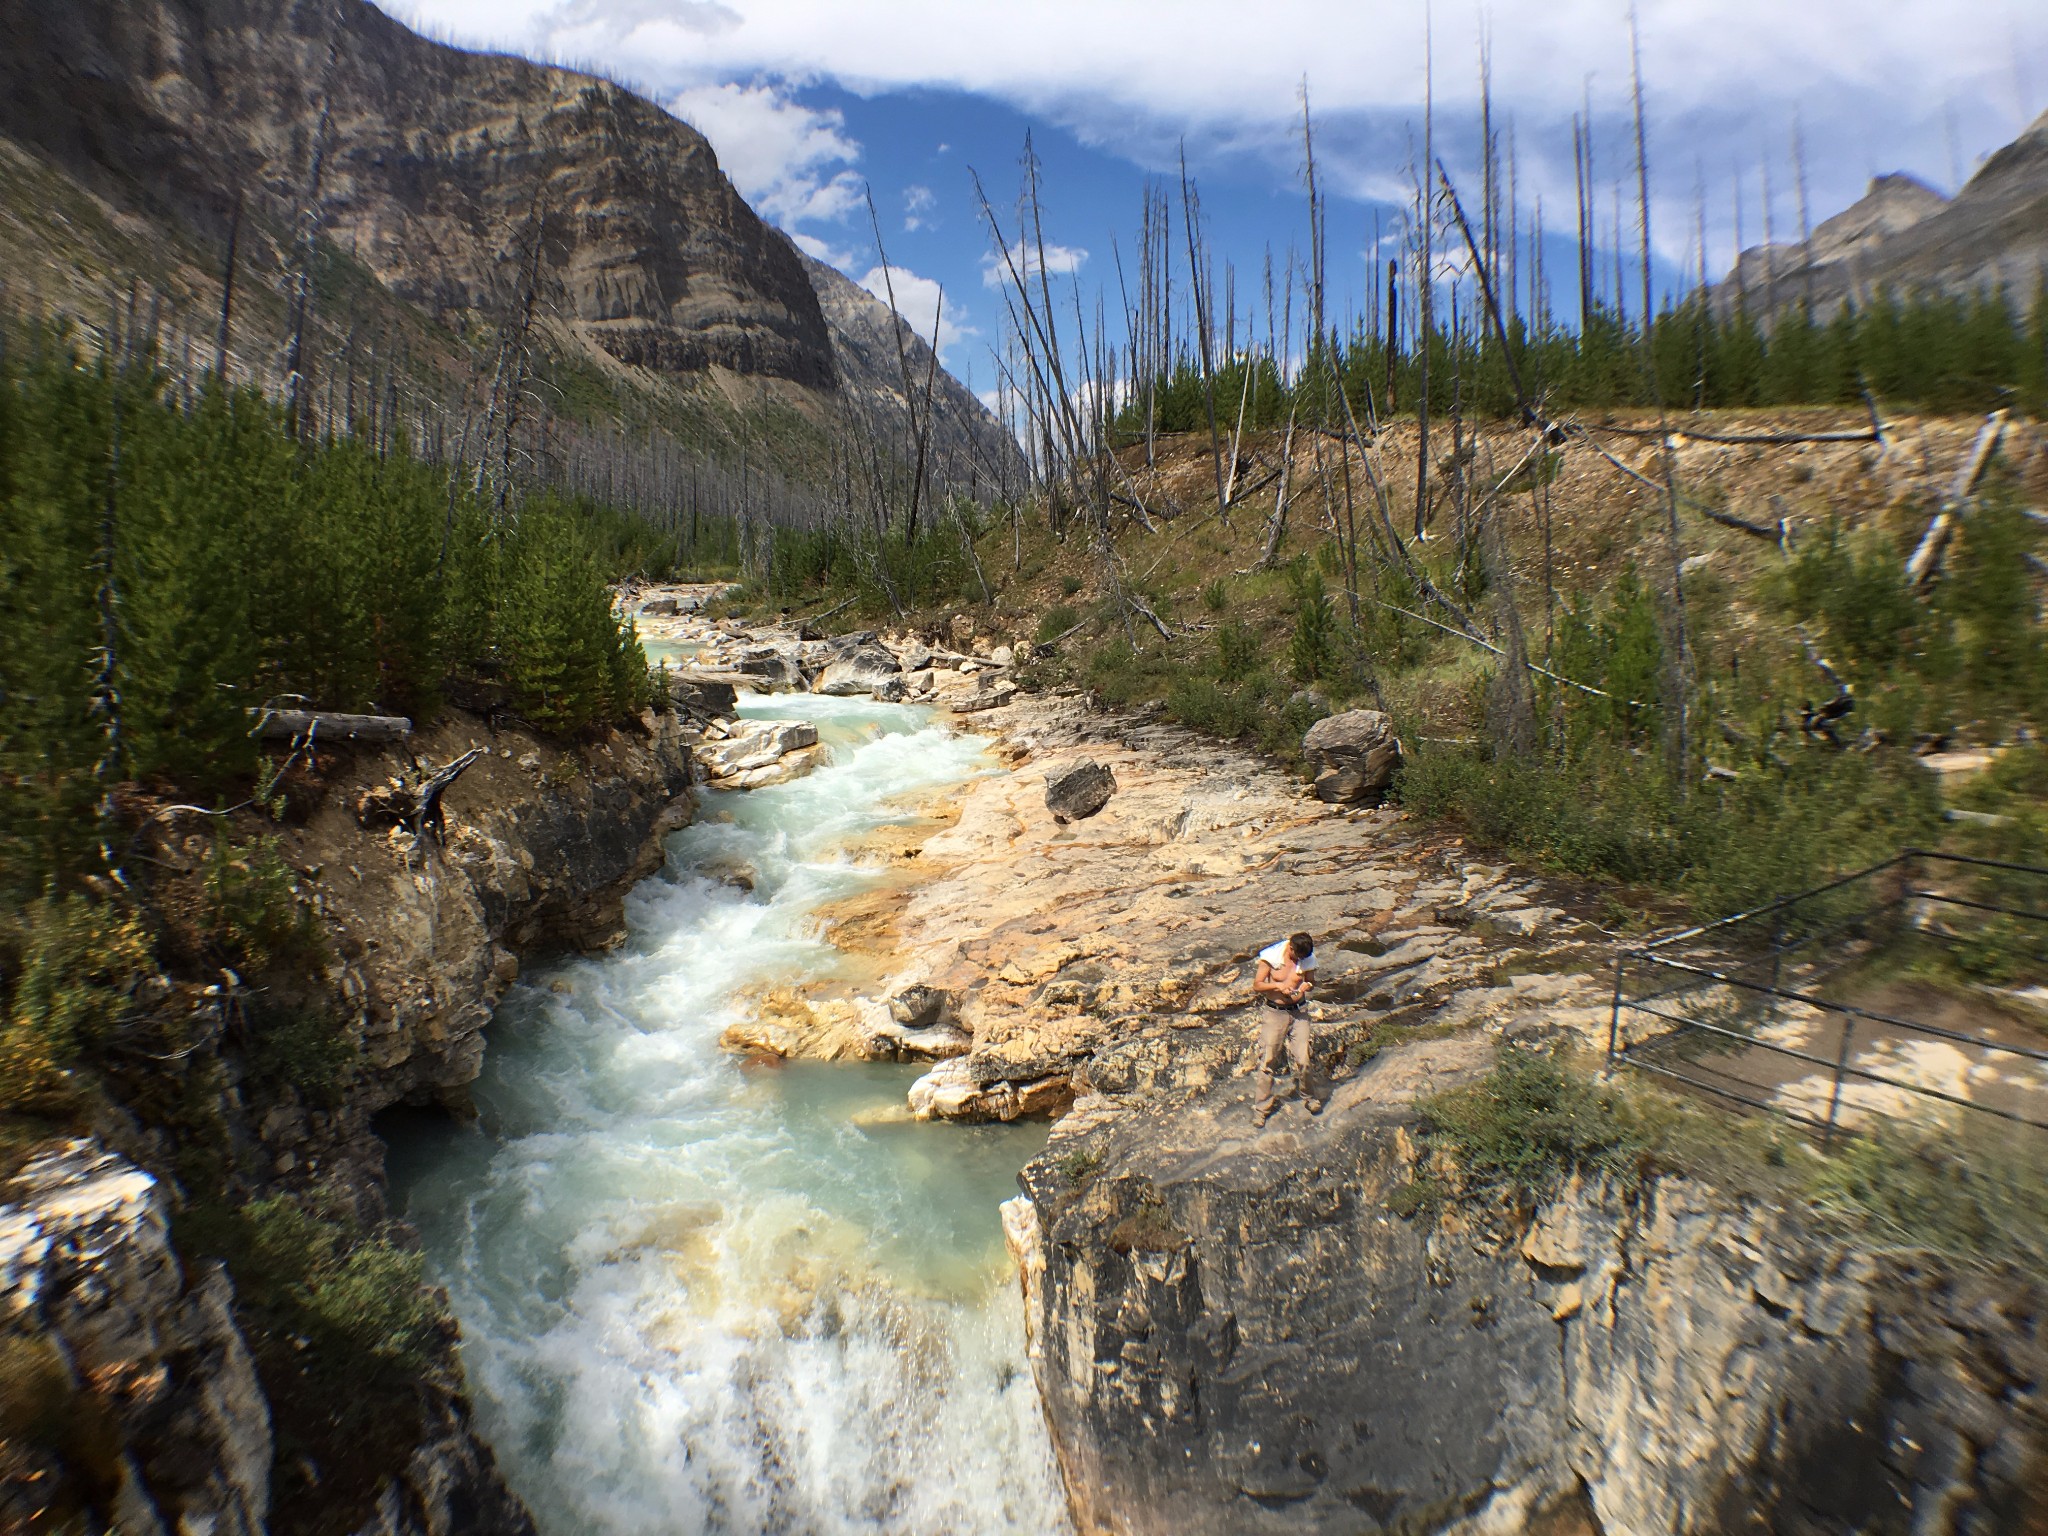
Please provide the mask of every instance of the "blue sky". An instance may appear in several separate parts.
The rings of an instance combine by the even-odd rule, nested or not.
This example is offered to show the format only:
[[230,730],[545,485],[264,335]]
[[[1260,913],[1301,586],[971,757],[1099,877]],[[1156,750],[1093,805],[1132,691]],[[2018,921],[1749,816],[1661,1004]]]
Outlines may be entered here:
[[[984,280],[992,249],[967,173],[978,170],[1001,216],[1013,223],[1020,151],[1028,129],[1044,164],[1045,238],[1088,296],[1107,283],[1115,309],[1114,238],[1130,266],[1144,178],[1173,175],[1184,142],[1218,262],[1236,264],[1240,311],[1263,311],[1263,254],[1306,245],[1298,92],[1310,89],[1329,213],[1332,320],[1364,305],[1375,215],[1390,229],[1419,153],[1425,52],[1434,59],[1440,153],[1465,192],[1476,197],[1478,61],[1489,50],[1497,125],[1513,131],[1524,225],[1539,196],[1552,233],[1572,223],[1571,116],[1591,106],[1605,226],[1619,182],[1630,181],[1628,9],[1623,0],[1557,0],[1487,9],[1404,0],[1039,0],[383,0],[392,13],[448,40],[596,67],[635,84],[705,131],[742,193],[807,248],[879,291],[882,285],[864,194],[871,186],[901,309],[926,330],[943,284],[942,350],[949,368],[987,390],[1003,300]],[[1975,0],[1967,11],[1932,0],[1638,0],[1653,168],[1653,235],[1665,280],[1698,265],[1699,190],[1705,188],[1707,266],[1719,276],[1734,253],[1739,192],[1744,245],[1762,238],[1766,175],[1778,239],[1795,238],[1801,216],[1793,147],[1804,145],[1809,215],[1815,222],[1853,201],[1872,174],[1903,169],[1946,191],[2048,104],[2048,6],[2037,0]],[[1632,184],[1624,188],[1626,245],[1635,242]],[[1549,257],[1562,285],[1571,255],[1555,242]]]

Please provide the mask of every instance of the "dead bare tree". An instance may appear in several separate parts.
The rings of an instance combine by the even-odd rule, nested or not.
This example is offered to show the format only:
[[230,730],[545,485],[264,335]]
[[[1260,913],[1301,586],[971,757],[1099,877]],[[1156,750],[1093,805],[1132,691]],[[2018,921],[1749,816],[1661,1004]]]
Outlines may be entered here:
[[216,342],[214,372],[224,385],[227,381],[232,316],[241,229],[244,211],[244,196],[238,189],[231,215],[223,269],[221,306]]
[[1198,350],[1202,373],[1205,410],[1210,440],[1219,514],[1227,525],[1228,495],[1224,479],[1214,397],[1214,375],[1211,338],[1211,323],[1201,251],[1200,221],[1197,202],[1188,177],[1183,144],[1180,155],[1180,175],[1183,209],[1183,219],[1196,319]]

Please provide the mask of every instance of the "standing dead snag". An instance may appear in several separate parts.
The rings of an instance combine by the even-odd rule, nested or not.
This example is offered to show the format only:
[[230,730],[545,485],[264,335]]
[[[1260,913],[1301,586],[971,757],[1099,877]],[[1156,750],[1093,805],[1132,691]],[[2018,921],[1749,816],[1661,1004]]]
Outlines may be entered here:
[[1270,569],[1276,562],[1281,541],[1284,535],[1292,474],[1293,446],[1296,424],[1295,413],[1291,408],[1283,442],[1281,477],[1273,511],[1266,528],[1261,553],[1252,569],[1256,571]]
[[1187,178],[1184,145],[1179,162],[1184,213],[1184,223],[1196,320],[1199,358],[1202,372],[1205,410],[1211,446],[1219,514],[1227,526],[1228,495],[1223,473],[1220,442],[1215,411],[1210,306],[1205,295],[1207,286],[1201,268],[1199,207]]

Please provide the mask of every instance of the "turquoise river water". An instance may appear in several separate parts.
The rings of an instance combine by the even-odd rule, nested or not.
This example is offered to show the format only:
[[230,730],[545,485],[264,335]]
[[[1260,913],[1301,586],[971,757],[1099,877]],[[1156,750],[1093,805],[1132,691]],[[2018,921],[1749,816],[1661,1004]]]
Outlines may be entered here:
[[[705,793],[698,822],[671,838],[667,867],[628,899],[629,942],[617,952],[531,971],[493,1023],[476,1127],[418,1132],[393,1143],[393,1179],[459,1319],[480,1426],[547,1536],[610,1536],[614,1533],[884,1533],[923,1536],[1066,1531],[1063,1501],[1025,1356],[1021,1304],[996,1215],[1021,1166],[1044,1142],[1043,1126],[857,1125],[858,1113],[902,1104],[912,1068],[813,1064],[750,1070],[717,1043],[753,988],[836,972],[850,962],[818,932],[817,909],[881,877],[845,852],[850,838],[909,815],[899,797],[960,784],[993,768],[978,739],[940,730],[921,709],[810,696],[744,700],[744,714],[816,720],[830,759],[807,779],[744,793]],[[752,891],[692,872],[712,865],[752,867]]]

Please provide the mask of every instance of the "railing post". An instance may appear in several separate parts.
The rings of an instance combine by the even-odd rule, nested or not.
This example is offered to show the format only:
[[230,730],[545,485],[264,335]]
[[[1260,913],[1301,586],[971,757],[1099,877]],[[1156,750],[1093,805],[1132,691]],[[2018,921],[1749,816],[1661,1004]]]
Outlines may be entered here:
[[1776,1019],[1778,1012],[1778,1003],[1782,977],[1782,963],[1785,928],[1784,910],[1782,908],[1774,915],[1771,942],[1771,962],[1769,988],[1763,1006],[1763,1022],[1768,1023]]
[[1854,1015],[1845,1013],[1843,1017],[1842,1033],[1835,1067],[1830,1101],[1822,1141],[1823,1147],[1830,1147],[1836,1130],[1847,1064],[1851,1052],[1855,1020]]
[[1626,955],[1624,951],[1617,954],[1614,962],[1615,974],[1611,1005],[1610,1028],[1605,1074],[1611,1075],[1616,1061],[1619,1041],[1619,1016],[1622,1003]]

